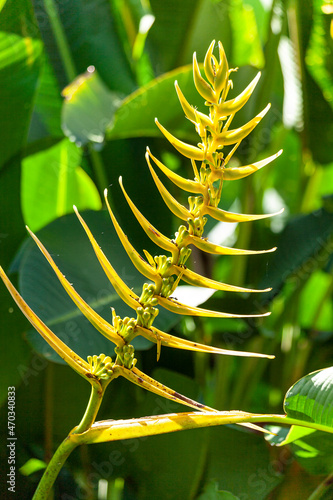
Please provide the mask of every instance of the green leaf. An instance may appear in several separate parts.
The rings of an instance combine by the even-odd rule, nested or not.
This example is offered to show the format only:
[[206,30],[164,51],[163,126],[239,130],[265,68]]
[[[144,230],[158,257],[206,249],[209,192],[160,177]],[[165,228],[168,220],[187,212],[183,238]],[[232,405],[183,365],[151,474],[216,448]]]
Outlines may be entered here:
[[299,324],[304,328],[308,328],[317,331],[325,331],[329,332],[333,323],[332,296],[331,298],[332,280],[332,275],[326,273],[322,271],[317,271],[312,274],[301,292],[299,306]]
[[333,427],[333,367],[314,372],[307,375],[294,384],[288,391],[285,397],[284,404],[284,408],[288,416],[293,418],[316,423]]
[[153,70],[148,52],[144,50],[147,36],[151,27],[155,21],[155,17],[152,12],[150,6],[149,1],[135,0],[127,0],[123,1],[115,0],[111,0],[111,6],[117,26],[117,30],[128,59],[131,63],[132,68],[136,75],[137,82],[141,85],[149,82],[153,77]]
[[[83,73],[91,65],[95,66],[100,75],[110,89],[120,92],[125,95],[134,90],[135,84],[132,73],[117,32],[113,13],[111,9],[109,0],[93,0],[89,2],[82,0],[71,0],[71,2],[54,2],[57,16],[52,15],[52,9],[48,14],[49,2],[34,2],[35,13],[44,42],[46,48],[50,56],[51,62],[60,83],[62,87],[69,83],[68,76],[64,72],[64,61],[69,57],[70,66],[75,68],[78,74]],[[66,43],[70,49],[66,55],[60,47]]]
[[223,427],[210,429],[210,436],[208,460],[207,465],[206,480],[210,480],[217,481],[225,490],[234,492],[233,494],[242,498],[243,496],[249,500],[263,500],[267,498],[272,489],[280,483],[282,478],[277,473],[270,460],[269,451],[264,440],[256,435],[245,432],[238,432],[234,429]]
[[324,3],[320,0],[313,0],[313,24],[305,61],[310,73],[321,89],[324,97],[333,108],[333,67],[332,63],[333,49],[330,34],[330,30],[331,20],[329,15],[323,13],[322,7]]
[[265,438],[273,445],[282,446],[287,444],[291,444],[291,449],[295,458],[302,466],[306,470],[311,474],[330,474],[333,468],[333,438],[331,434],[299,426],[293,426],[289,429],[280,427],[269,426],[269,430],[275,435],[266,435]]
[[[99,333],[86,319],[67,295],[47,262],[32,240],[26,241],[13,265],[13,269],[19,269],[20,292],[33,310],[52,330],[58,336],[84,359],[89,355],[103,353],[113,355],[114,345]],[[83,298],[93,308],[108,321],[112,321],[111,307],[115,308],[117,314],[122,317],[133,315],[133,311],[120,299],[107,279],[79,222],[74,214],[70,214],[54,221],[39,232],[38,236],[53,257],[59,268]],[[122,247],[106,212],[86,212],[83,216],[106,255],[120,276],[139,295],[144,279],[134,268]],[[26,336],[36,351],[53,361],[62,362],[55,353],[35,331],[30,331]],[[161,309],[155,324],[157,328],[167,330],[179,320],[178,316]],[[151,342],[139,337],[132,342],[139,349],[146,349],[152,346]]]
[[151,29],[147,40],[149,48],[152,52],[152,59],[156,66],[159,74],[166,72],[171,70],[180,64],[184,64],[184,55],[186,48],[186,44],[190,35],[190,31],[193,27],[200,4],[199,0],[182,0],[182,2],[175,0],[170,0],[166,3],[158,0],[150,0],[152,11],[155,16],[155,21]]
[[79,166],[82,160],[82,151],[67,139],[65,139],[50,148],[25,158],[22,163],[22,185],[21,189],[23,214],[26,224],[34,231],[38,230],[56,218],[71,212],[74,203],[80,209],[90,209],[97,210],[101,209],[101,201],[95,185],[83,169]]
[[119,95],[109,90],[100,78],[94,68],[90,67],[87,72],[76,79],[72,84],[65,88],[63,93],[65,97],[62,110],[62,128],[71,141],[75,141],[79,145],[83,145],[90,141],[99,144],[103,143],[105,135],[105,130],[112,120],[115,112],[121,103]]
[[202,100],[196,91],[194,86],[192,72],[192,65],[188,65],[165,74],[139,89],[127,97],[115,114],[114,122],[107,129],[107,138],[111,139],[146,136],[160,137],[161,133],[156,126],[154,120],[157,116],[163,126],[182,137],[189,135],[187,131],[191,130],[190,137],[194,137],[193,126],[190,124],[186,127],[183,111],[174,88],[174,81],[177,80],[182,91],[188,101],[195,106],[199,103],[199,109],[202,104]]
[[19,469],[21,474],[28,476],[38,471],[46,468],[47,464],[43,461],[35,458],[31,458]]
[[15,154],[19,153],[25,141],[28,129],[32,105],[38,78],[42,57],[42,45],[40,41],[28,37],[24,38],[14,34],[0,32],[0,125],[1,133],[0,156],[0,167]]
[[62,123],[65,134],[78,143],[85,144],[88,140],[99,144],[103,142],[105,134],[107,139],[113,139],[148,136],[161,136],[160,132],[156,126],[154,120],[157,115],[163,125],[182,137],[186,136],[195,137],[193,126],[185,121],[184,113],[178,100],[173,81],[177,80],[183,92],[190,103],[202,105],[193,83],[192,66],[185,66],[152,81],[131,94],[121,103],[118,95],[108,90],[95,72],[87,73],[78,78],[75,82],[65,89],[65,100],[62,113]]
[[259,37],[256,20],[253,8],[249,4],[244,5],[242,0],[232,0],[229,8],[233,37],[233,65],[238,66],[251,65],[261,69],[265,63],[264,56]]
[[[330,59],[331,47],[325,43],[324,49],[318,39],[318,35],[322,43],[323,32],[321,33],[323,25],[322,20],[323,15],[320,11],[321,4],[317,0],[314,2],[297,0],[297,6],[296,10],[297,16],[300,58],[300,62],[302,66],[302,86],[304,97],[304,148],[310,149],[314,160],[319,163],[326,164],[332,162],[333,146],[333,137],[331,128],[333,120],[333,109],[330,103],[330,93],[325,92],[325,88],[328,84],[327,79],[323,82],[323,70],[327,78],[327,69],[323,60],[324,55]],[[310,52],[307,52],[311,39]],[[315,47],[315,56],[311,48]],[[316,72],[316,77],[312,76]]]
[[28,144],[39,140],[45,137],[49,138],[50,136],[54,138],[64,137],[61,128],[61,124],[60,117],[62,104],[62,100],[59,87],[48,59],[45,55],[40,77],[39,81],[39,85],[37,90],[34,108],[29,129]]
[[287,279],[291,278],[296,285],[299,285],[303,280],[308,278],[309,274],[318,268],[324,266],[332,251],[331,236],[333,232],[333,214],[328,212],[324,209],[320,209],[309,214],[296,217],[289,222],[283,231],[277,244],[278,248],[270,260],[268,271],[265,277],[259,285],[261,289],[270,286],[273,288],[272,292],[262,294],[261,298],[265,301],[270,300],[277,294]]
[[2,8],[0,8],[0,22],[1,30],[12,34],[14,33],[18,35],[35,38],[39,37],[38,29],[36,21],[34,17],[32,2],[29,0],[9,0],[5,1],[1,0]]

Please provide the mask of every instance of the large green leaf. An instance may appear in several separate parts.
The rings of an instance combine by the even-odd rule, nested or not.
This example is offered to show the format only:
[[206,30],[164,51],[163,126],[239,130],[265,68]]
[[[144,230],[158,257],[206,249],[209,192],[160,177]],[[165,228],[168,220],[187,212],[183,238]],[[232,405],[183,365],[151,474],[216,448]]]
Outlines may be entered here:
[[262,500],[266,499],[272,489],[281,482],[282,477],[279,477],[271,463],[268,450],[264,440],[255,435],[243,432],[238,432],[234,429],[224,427],[214,428],[210,429],[210,438],[206,480],[212,480],[216,481],[226,490],[232,491],[235,496],[243,497],[249,500]]
[[[303,134],[304,146],[310,149],[314,159],[319,163],[326,164],[332,162],[333,150],[333,137],[332,133],[333,109],[329,102],[330,96],[325,90],[325,86],[327,82],[323,81],[323,71],[325,68],[325,61],[322,60],[323,56],[323,47],[319,52],[318,35],[318,23],[321,24],[318,16],[322,17],[323,14],[319,13],[320,9],[319,2],[304,1],[297,0],[296,5],[298,28],[300,60],[302,67],[302,86],[304,97],[304,129]],[[314,60],[313,54],[310,49],[309,58],[306,57],[310,39],[312,32],[312,42],[311,47],[315,44],[316,50],[315,64],[313,68]],[[331,51],[328,45],[324,49],[324,54],[328,56]],[[317,65],[316,78],[316,82],[312,75],[314,72]],[[316,21],[314,26],[314,12]],[[318,74],[318,65],[321,71]],[[309,63],[309,68],[306,63]]]
[[[65,90],[65,100],[62,113],[62,124],[64,132],[72,139],[79,143],[85,143],[91,141],[99,144],[103,142],[105,134],[108,139],[113,139],[148,136],[161,136],[161,134],[153,121],[157,115],[163,125],[171,128],[174,132],[179,130],[182,136],[186,122],[174,88],[174,80],[178,81],[189,102],[200,102],[200,98],[195,90],[192,75],[192,66],[187,66],[166,74],[154,80],[128,96],[121,104],[118,95],[108,90],[95,72],[83,75],[75,82]],[[186,128],[190,130],[190,125]]]
[[28,143],[38,141],[46,137],[58,138],[63,136],[60,117],[62,104],[62,100],[58,83],[53,72],[53,70],[46,55],[45,55],[38,86],[35,103],[30,125],[28,139]]
[[[287,392],[284,403],[284,408],[288,417],[294,418],[299,421],[310,422],[324,425],[329,427],[333,427],[333,367],[314,372],[307,375],[294,384]],[[274,445],[282,446],[286,444],[291,444],[293,453],[299,462],[303,465],[305,469],[314,474],[328,474],[332,471],[333,465],[333,435],[303,427],[300,424],[296,426],[294,425],[289,429],[278,427],[269,427],[274,435],[267,436],[267,440]]]
[[[69,298],[43,256],[33,241],[27,240],[24,245],[12,268],[19,268],[20,291],[30,306],[52,330],[76,352],[84,358],[90,354],[104,353],[113,355],[113,345],[95,330]],[[133,316],[133,311],[120,299],[107,279],[95,256],[88,239],[75,215],[71,214],[58,219],[40,231],[38,236],[53,257],[62,272],[73,285],[80,295],[102,316],[111,323],[112,316],[110,308],[114,307],[120,317]],[[139,295],[144,279],[133,267],[121,245],[106,212],[85,212],[84,217],[101,247],[120,276]],[[35,349],[49,359],[56,361],[61,360],[35,331],[31,331],[28,335],[29,340]],[[161,309],[155,325],[165,331],[179,320],[178,316]],[[137,348],[148,348],[153,344],[140,337],[133,342]]]
[[167,73],[139,89],[125,99],[120,107],[117,111],[113,122],[107,131],[107,138],[111,139],[120,138],[146,136],[162,136],[154,122],[155,116],[168,129],[182,137],[188,135],[188,130],[192,130],[193,126],[187,124],[174,87],[174,81],[177,80],[182,91],[189,103],[202,108],[202,99],[195,90],[192,73],[192,66],[189,65]]
[[229,12],[233,35],[233,64],[237,66],[243,66],[247,64],[260,68],[264,67],[264,56],[259,37],[257,25],[253,8],[249,5],[245,5],[241,0],[232,0],[230,3]]
[[324,13],[322,7],[324,3],[320,0],[313,0],[313,26],[306,56],[306,64],[312,76],[322,90],[324,97],[331,106],[333,106],[333,71],[332,58],[333,46],[330,34],[330,29],[331,21],[330,16]]
[[294,418],[317,423],[333,427],[333,367],[314,372],[307,375],[294,384],[287,392],[284,403],[284,408],[288,416]]
[[293,281],[298,285],[312,273],[316,268],[324,266],[332,251],[331,237],[333,230],[333,214],[324,209],[320,209],[309,214],[296,217],[289,222],[282,233],[277,244],[278,249],[272,257],[266,276],[260,283],[260,287],[271,286],[273,291],[262,296],[265,301],[270,300],[277,294],[287,279],[292,276]]
[[82,159],[82,151],[66,138],[50,148],[25,158],[22,163],[22,186],[21,190],[23,215],[26,224],[35,232],[56,218],[71,212],[74,203],[80,209],[92,209],[97,210],[101,209],[101,201],[94,183],[80,166]]
[[152,59],[158,74],[171,70],[179,64],[184,64],[184,56],[190,36],[190,32],[193,27],[200,4],[199,0],[184,0],[180,2],[176,0],[170,0],[167,2],[162,2],[158,0],[150,0],[151,7],[155,17],[155,21],[151,29],[147,40],[149,48],[152,53]]
[[0,168],[12,156],[19,153],[23,145],[27,135],[32,105],[38,78],[42,56],[42,45],[40,41],[29,38],[25,38],[11,33],[0,32],[0,126],[1,132],[0,155]]
[[30,0],[1,0],[0,5],[0,26],[2,31],[6,31],[8,33],[14,33],[21,36],[37,38],[39,37],[38,27],[34,15],[32,4]]
[[[65,3],[58,0],[53,2],[42,2],[34,1],[34,6],[36,17],[39,22],[39,27],[44,40],[45,46],[61,86],[68,84],[73,77],[70,73],[76,70],[77,74],[83,73],[89,66],[94,65],[103,79],[110,88],[125,95],[135,89],[135,84],[130,67],[116,31],[113,12],[108,0],[95,0],[88,2],[81,0],[74,0]],[[71,71],[64,72],[64,65],[66,68],[66,58]]]

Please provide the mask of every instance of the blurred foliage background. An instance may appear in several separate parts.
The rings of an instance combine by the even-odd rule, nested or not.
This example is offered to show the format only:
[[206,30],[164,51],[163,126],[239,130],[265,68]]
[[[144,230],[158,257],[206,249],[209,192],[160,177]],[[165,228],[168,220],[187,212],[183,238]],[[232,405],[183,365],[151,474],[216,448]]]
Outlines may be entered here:
[[[80,354],[113,354],[113,349],[75,309],[34,244],[26,238],[25,223],[37,233],[61,269],[83,297],[110,322],[112,305],[120,316],[128,312],[106,280],[71,208],[76,203],[115,268],[128,285],[141,288],[142,282],[121,247],[103,207],[102,191],[108,186],[110,202],[134,247],[156,253],[131,214],[117,185],[120,174],[128,192],[143,214],[165,234],[171,236],[179,224],[165,207],[147,171],[144,155],[147,144],[155,155],[183,176],[191,177],[191,165],[164,140],[153,122],[155,117],[180,139],[194,143],[198,141],[176,98],[173,83],[176,78],[189,102],[201,109],[203,105],[194,88],[190,64],[194,50],[201,62],[212,39],[222,40],[231,67],[240,67],[233,75],[235,96],[261,71],[261,80],[249,103],[236,115],[235,126],[241,126],[271,101],[272,110],[236,151],[233,164],[248,164],[284,149],[283,155],[257,174],[234,183],[225,183],[221,204],[224,209],[247,213],[272,212],[284,207],[284,214],[269,220],[243,224],[207,224],[210,239],[222,244],[251,249],[279,248],[272,256],[205,258],[195,252],[192,266],[201,273],[229,283],[251,287],[274,287],[270,293],[252,295],[217,293],[204,304],[210,309],[253,313],[271,310],[271,317],[258,320],[182,320],[169,314],[160,314],[156,325],[196,340],[223,347],[275,354],[276,360],[219,357],[164,349],[157,365],[155,348],[145,340],[136,345],[140,368],[180,392],[222,410],[235,409],[266,413],[281,413],[285,391],[304,374],[332,365],[333,345],[332,275],[333,225],[333,3],[328,0],[70,0],[0,0],[0,261],[32,308],[63,339]],[[216,428],[80,448],[74,452],[60,476],[54,498],[111,500],[176,499],[304,500],[316,491],[314,498],[332,498],[329,492],[322,495],[317,488],[333,469],[333,439],[317,434],[289,447],[272,447],[260,436],[233,428]],[[47,461],[69,430],[79,422],[89,394],[89,387],[54,356],[17,309],[4,286],[0,287],[1,331],[1,429],[6,440],[6,386],[16,386],[17,467],[17,498],[30,499],[41,474],[37,460]],[[173,403],[145,393],[124,380],[117,380],[108,391],[98,418],[125,418],[185,410]],[[1,490],[6,491],[7,454],[1,447]],[[165,181],[172,193],[179,197],[176,188]]]

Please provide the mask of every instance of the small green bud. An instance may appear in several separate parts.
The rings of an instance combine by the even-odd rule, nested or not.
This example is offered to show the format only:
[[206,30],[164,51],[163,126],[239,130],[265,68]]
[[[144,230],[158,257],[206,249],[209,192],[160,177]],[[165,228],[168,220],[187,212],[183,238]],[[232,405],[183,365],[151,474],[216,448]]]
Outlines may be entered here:
[[94,375],[99,379],[107,380],[112,376],[113,372],[113,365],[111,356],[106,356],[103,353],[98,356],[97,355],[89,356],[87,358],[90,368],[90,372]]

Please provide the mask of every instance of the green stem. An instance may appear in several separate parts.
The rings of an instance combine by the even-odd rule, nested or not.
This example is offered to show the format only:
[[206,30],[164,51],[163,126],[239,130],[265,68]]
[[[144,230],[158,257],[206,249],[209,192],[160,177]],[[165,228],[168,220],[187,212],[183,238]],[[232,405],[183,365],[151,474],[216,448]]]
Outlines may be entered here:
[[98,386],[92,385],[90,399],[87,406],[85,413],[79,425],[75,429],[72,434],[80,434],[84,432],[89,429],[94,422],[98,412],[101,403],[103,398],[105,388],[102,388],[102,386]]
[[44,0],[45,9],[48,15],[51,26],[54,36],[64,67],[68,81],[70,82],[76,78],[77,72],[72,57],[71,53],[64,30],[62,24],[56,4],[54,0]]
[[[48,465],[44,473],[36,491],[33,497],[33,500],[47,500],[49,496],[54,483],[60,471],[71,452],[79,445],[81,444],[80,436],[76,436],[83,433],[89,429],[94,422],[102,400],[106,386],[94,384],[92,386],[90,398],[84,415],[79,425],[69,434],[56,451]],[[73,437],[74,433],[76,435],[74,440]]]
[[78,446],[79,442],[73,442],[70,434],[61,444],[53,456],[45,472],[44,473],[36,491],[33,497],[33,500],[48,500],[52,487],[60,471],[66,460],[72,451]]
[[319,484],[319,485],[316,489],[308,498],[308,500],[317,500],[321,499],[326,492],[333,486],[333,471],[330,475],[325,478],[323,482]]
[[101,195],[103,200],[103,195],[104,191],[109,185],[108,179],[105,172],[105,167],[100,153],[95,150],[91,144],[89,146],[89,152],[91,163],[95,176],[97,186]]

